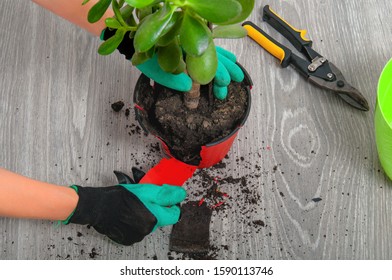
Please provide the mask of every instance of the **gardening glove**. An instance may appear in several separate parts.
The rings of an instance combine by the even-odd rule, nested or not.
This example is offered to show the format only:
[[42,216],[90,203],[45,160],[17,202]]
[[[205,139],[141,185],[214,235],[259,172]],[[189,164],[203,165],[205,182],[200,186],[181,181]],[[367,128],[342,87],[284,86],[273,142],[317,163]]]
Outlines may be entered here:
[[[216,47],[218,62],[218,66],[214,81],[213,91],[216,98],[220,100],[224,100],[227,97],[228,91],[227,87],[232,80],[236,82],[242,82],[244,78],[244,74],[240,67],[236,63],[236,56],[232,53],[220,47]],[[190,90],[192,86],[192,80],[186,73],[176,74],[168,73],[162,70],[158,62],[157,55],[154,55],[152,58],[143,63],[136,66],[141,72],[151,79],[169,88],[179,91],[186,92]],[[135,51],[133,45],[133,39],[129,38],[129,33],[127,33],[117,49],[129,60],[131,59]],[[101,33],[101,39],[106,40],[114,35],[115,32],[107,28]]]
[[227,97],[228,91],[227,87],[232,80],[236,82],[242,82],[244,78],[244,74],[242,70],[236,63],[236,56],[232,53],[218,46],[216,47],[218,59],[218,66],[216,74],[214,81],[213,89],[214,95],[218,100],[223,100]]
[[[236,82],[242,82],[244,79],[244,74],[241,68],[236,63],[236,56],[232,53],[220,47],[216,47],[218,62],[218,67],[215,75],[213,89],[214,95],[218,100],[223,100],[227,97],[228,91],[228,86],[232,80]],[[192,84],[192,80],[187,74],[183,73],[176,75],[168,73],[162,70],[158,63],[157,55],[154,55],[151,59],[142,64],[137,66],[137,68],[150,78],[161,84],[173,89],[180,91],[190,91]]]
[[[183,188],[174,186],[167,185],[159,186],[151,184],[137,184],[125,174],[120,172],[115,172],[119,181],[119,185],[99,188],[90,187],[72,186],[79,195],[79,200],[75,210],[67,220],[63,221],[64,224],[73,223],[93,226],[98,232],[107,236],[114,241],[123,245],[131,245],[142,240],[147,235],[161,226],[171,225],[178,222],[180,215],[180,208],[176,205],[186,198],[186,192]],[[142,176],[138,178],[134,175],[135,180],[139,181]]]

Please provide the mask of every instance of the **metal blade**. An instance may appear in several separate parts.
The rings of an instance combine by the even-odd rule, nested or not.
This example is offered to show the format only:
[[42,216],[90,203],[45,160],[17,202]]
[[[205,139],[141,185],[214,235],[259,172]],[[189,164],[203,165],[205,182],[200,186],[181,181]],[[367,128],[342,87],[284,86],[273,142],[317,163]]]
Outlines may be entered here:
[[117,171],[113,171],[117,178],[118,182],[118,184],[135,184],[135,183],[129,176],[124,173]]
[[337,94],[346,102],[352,106],[360,110],[367,111],[369,110],[369,105],[367,101],[363,95],[355,88],[350,85],[345,79],[343,75],[339,69],[333,64],[329,62],[329,65],[335,77],[334,81],[327,81],[317,77],[309,76],[309,81],[315,84],[320,87],[331,90]]
[[139,169],[135,167],[132,167],[132,169],[133,177],[136,183],[140,183],[138,182],[144,177],[146,173]]

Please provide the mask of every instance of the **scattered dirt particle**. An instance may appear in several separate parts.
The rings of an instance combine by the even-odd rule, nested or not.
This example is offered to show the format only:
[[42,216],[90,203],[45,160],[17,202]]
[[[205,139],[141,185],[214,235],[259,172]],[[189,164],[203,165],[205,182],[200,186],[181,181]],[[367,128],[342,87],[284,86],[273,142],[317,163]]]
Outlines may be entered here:
[[89,256],[92,260],[93,259],[98,255],[99,255],[96,251],[95,247],[94,249],[93,247],[90,253],[89,252]]
[[111,108],[116,112],[119,112],[124,106],[124,102],[122,101],[118,101],[116,102],[111,104]]
[[251,222],[255,225],[258,225],[264,227],[265,227],[265,225],[264,221],[260,220],[256,220]]
[[221,246],[224,250],[229,251],[229,249],[228,245],[221,245]]
[[128,117],[129,117],[130,113],[130,109],[128,107],[125,111],[125,116]]
[[218,169],[225,169],[227,164],[221,161],[222,162],[220,162],[217,164],[213,166],[213,168]]
[[246,187],[247,183],[247,180],[245,176],[244,176],[242,177],[241,178],[241,186]]

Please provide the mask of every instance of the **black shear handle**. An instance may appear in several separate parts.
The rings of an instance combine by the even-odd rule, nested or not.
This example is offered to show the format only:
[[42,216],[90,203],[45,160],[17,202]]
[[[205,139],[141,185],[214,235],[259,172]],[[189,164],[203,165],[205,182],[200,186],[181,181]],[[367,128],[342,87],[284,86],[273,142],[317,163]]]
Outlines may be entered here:
[[[312,47],[312,41],[304,37],[308,31],[304,30],[300,30],[295,28],[288,23],[280,16],[267,5],[263,9],[263,20],[269,24],[285,37],[285,38],[289,40],[297,50],[305,54],[306,54],[308,49]],[[314,57],[310,57],[310,59],[314,59]]]

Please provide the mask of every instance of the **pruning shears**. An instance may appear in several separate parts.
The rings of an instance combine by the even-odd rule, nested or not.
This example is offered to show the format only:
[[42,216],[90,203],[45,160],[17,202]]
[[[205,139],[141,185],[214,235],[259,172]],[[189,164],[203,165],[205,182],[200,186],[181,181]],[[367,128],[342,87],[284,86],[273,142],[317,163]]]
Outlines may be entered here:
[[295,54],[288,48],[275,40],[252,22],[248,21],[244,22],[243,26],[248,32],[248,36],[255,41],[276,58],[280,60],[280,64],[284,68],[291,65],[311,82],[320,87],[333,91],[349,104],[359,110],[368,111],[369,107],[368,103],[364,96],[355,88],[348,83],[339,69],[332,63],[313,49],[312,48],[312,41],[306,38],[306,30],[299,30],[293,27],[267,5],[263,9],[263,19],[286,38],[294,47],[306,57],[306,59],[301,58]]

